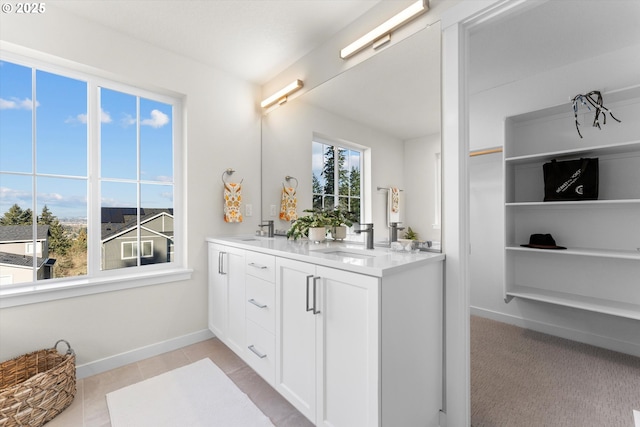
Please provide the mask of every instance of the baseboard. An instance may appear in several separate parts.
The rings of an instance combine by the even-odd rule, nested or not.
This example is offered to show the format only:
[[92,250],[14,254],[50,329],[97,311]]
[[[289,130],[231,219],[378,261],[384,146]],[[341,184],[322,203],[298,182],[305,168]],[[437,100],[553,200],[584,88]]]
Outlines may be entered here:
[[608,337],[546,323],[522,318],[486,309],[470,306],[470,314],[533,330],[544,333],[603,348],[618,352],[640,357],[640,345],[635,343],[620,340]]
[[155,356],[209,339],[215,336],[208,330],[202,330],[196,332],[153,344],[92,362],[77,366],[76,371],[76,375],[78,379],[87,377]]

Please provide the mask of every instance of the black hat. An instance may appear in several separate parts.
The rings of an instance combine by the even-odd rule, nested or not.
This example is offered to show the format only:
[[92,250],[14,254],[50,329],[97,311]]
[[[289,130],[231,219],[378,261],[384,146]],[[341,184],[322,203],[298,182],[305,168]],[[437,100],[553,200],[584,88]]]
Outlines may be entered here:
[[557,246],[555,241],[551,235],[552,234],[532,234],[530,237],[529,244],[524,244],[520,246],[526,247],[542,249],[568,249],[565,247]]

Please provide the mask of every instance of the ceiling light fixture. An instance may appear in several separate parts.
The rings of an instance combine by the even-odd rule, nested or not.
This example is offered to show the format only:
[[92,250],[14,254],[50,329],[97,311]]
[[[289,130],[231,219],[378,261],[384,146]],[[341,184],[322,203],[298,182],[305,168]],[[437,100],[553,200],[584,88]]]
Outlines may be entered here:
[[287,101],[287,96],[295,92],[303,87],[303,82],[298,79],[288,85],[272,95],[261,102],[261,107],[265,108],[277,103],[281,104]]
[[[340,51],[340,57],[345,60],[370,45],[375,44],[374,47],[378,47],[390,40],[390,33],[401,26],[428,10],[427,0],[419,0],[410,6],[366,34]],[[377,43],[379,39],[382,43]]]

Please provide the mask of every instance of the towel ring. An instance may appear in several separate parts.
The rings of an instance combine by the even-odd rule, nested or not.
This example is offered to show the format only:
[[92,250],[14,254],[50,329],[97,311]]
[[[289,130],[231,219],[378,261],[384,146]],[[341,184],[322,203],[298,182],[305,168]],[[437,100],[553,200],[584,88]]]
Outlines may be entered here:
[[295,181],[295,185],[294,189],[297,189],[298,185],[298,181],[295,177],[291,176],[285,176],[285,180],[288,182],[292,180],[293,180]]
[[[222,175],[222,181],[224,185],[228,184],[227,180],[226,182],[225,179],[225,175],[227,175],[231,176],[236,171],[230,168],[229,168],[225,170]],[[243,179],[241,179],[240,183],[242,183]]]

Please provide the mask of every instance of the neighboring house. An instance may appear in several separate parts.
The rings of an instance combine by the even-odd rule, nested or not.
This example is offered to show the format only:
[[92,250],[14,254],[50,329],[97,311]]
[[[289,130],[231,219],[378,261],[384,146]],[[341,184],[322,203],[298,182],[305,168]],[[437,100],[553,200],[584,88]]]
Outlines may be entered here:
[[34,250],[35,248],[37,275],[38,280],[53,278],[53,266],[57,260],[49,258],[49,241],[50,231],[48,225],[38,225],[36,238],[34,243],[32,225],[11,225],[7,226],[0,226],[0,285],[28,282],[33,281]]
[[102,208],[101,213],[102,259],[101,264],[103,270],[113,269],[132,266],[136,266],[139,252],[142,265],[169,262],[173,259],[173,209],[164,209],[140,208],[140,241],[141,251],[138,251],[137,218],[137,208],[115,208]]

